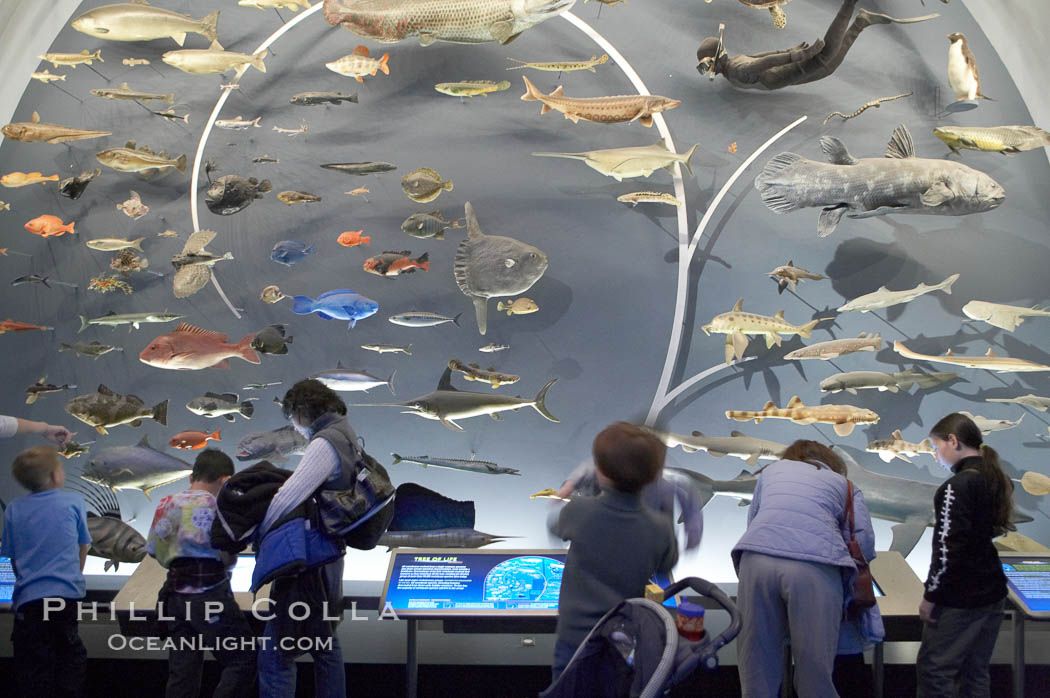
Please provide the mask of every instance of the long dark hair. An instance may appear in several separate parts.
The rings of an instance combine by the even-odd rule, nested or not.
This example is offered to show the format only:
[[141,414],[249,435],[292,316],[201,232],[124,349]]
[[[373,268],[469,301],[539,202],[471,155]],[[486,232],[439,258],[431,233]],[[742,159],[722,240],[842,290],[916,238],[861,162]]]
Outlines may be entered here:
[[981,464],[977,468],[987,481],[993,504],[993,535],[998,536],[1017,529],[1012,522],[1013,501],[1012,499],[1013,485],[1002,468],[998,454],[994,449],[983,442],[983,436],[979,428],[971,418],[959,413],[951,413],[940,420],[929,432],[930,436],[946,441],[950,435],[954,435],[960,444],[979,451]]

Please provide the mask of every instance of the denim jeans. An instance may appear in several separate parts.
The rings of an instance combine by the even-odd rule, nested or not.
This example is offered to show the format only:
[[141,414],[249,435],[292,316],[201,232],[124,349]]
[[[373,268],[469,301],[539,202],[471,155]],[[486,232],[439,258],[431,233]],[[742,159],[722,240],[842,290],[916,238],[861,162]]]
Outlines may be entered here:
[[[259,698],[293,698],[296,694],[296,683],[297,675],[293,656],[281,651],[275,629],[275,622],[271,620],[266,623],[263,633],[264,640],[258,655],[259,681]],[[331,647],[327,649],[314,648],[307,652],[313,657],[314,669],[314,687],[313,696],[320,698],[344,698],[346,694],[346,680],[341,647],[337,636],[333,630],[331,637]],[[293,639],[284,637],[285,643]],[[329,638],[320,638],[323,642]]]

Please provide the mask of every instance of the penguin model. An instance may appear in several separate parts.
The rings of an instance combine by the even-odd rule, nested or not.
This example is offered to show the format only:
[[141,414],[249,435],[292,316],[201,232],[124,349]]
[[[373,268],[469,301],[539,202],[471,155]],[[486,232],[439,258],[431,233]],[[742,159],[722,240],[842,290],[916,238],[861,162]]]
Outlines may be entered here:
[[963,34],[957,32],[946,35],[950,42],[948,65],[948,80],[957,101],[962,100],[973,100],[977,98],[990,99],[981,92],[979,73],[975,58],[967,43]]

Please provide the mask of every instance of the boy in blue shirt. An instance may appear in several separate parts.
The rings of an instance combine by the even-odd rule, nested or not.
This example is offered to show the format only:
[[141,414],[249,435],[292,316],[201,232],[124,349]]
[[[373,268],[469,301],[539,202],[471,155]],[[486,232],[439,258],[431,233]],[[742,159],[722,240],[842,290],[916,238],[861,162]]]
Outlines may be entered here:
[[66,477],[56,448],[39,445],[21,452],[12,463],[12,472],[16,480],[32,493],[12,501],[5,513],[0,555],[11,558],[16,576],[13,596],[14,618],[12,637],[19,695],[78,696],[86,694],[86,649],[79,638],[77,601],[85,597],[86,585],[83,570],[91,539],[87,526],[85,502],[82,497],[61,490]]

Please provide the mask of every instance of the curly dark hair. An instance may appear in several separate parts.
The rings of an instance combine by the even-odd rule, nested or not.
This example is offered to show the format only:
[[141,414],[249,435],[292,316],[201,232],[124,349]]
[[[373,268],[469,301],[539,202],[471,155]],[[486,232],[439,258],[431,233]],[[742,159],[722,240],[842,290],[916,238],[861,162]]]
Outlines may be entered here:
[[307,426],[325,414],[334,412],[345,416],[347,412],[346,406],[338,394],[316,379],[306,379],[295,383],[286,393],[281,404],[283,413],[286,419],[295,417],[300,424]]

